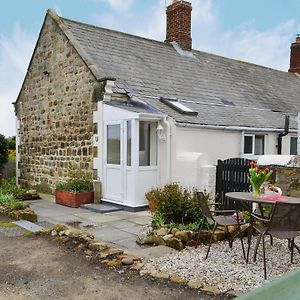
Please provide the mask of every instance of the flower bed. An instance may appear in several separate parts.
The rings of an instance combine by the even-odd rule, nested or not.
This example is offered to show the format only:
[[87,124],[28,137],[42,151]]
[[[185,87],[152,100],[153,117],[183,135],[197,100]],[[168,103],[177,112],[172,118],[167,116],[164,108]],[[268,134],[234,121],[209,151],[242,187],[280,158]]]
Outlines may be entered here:
[[21,219],[33,222],[37,222],[37,216],[35,212],[28,207],[30,206],[16,199],[13,195],[7,194],[0,194],[0,214],[5,215],[12,219],[19,220]]
[[[177,183],[172,183],[161,188],[153,189],[145,195],[151,205],[155,210],[152,214],[152,226],[147,226],[143,228],[138,237],[137,243],[142,244],[148,244],[165,245],[178,250],[182,250],[187,246],[196,246],[202,243],[208,243],[212,234],[211,225],[209,225],[206,219],[202,214],[200,207],[199,200],[197,197],[196,190],[190,190],[183,188]],[[228,226],[228,228],[221,228],[217,229],[213,237],[213,241],[221,241],[227,236],[234,236],[237,232],[237,226]],[[211,198],[208,193],[204,193],[205,201],[211,202]],[[239,214],[239,218],[246,220],[248,216],[245,214]],[[234,214],[232,217],[237,218]]]
[[24,203],[17,199],[17,194],[18,196],[22,190],[22,192],[27,191],[18,187],[14,184],[12,180],[2,180],[0,188],[0,214],[5,215],[12,219],[19,220],[21,219],[26,220],[33,222],[37,222],[37,216],[35,212],[29,208],[29,205]]

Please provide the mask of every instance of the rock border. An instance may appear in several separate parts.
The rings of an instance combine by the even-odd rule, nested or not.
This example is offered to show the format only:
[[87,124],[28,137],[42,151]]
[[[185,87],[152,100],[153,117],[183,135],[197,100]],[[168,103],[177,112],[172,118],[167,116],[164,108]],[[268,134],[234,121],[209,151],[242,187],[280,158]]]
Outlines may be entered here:
[[56,224],[53,228],[49,229],[42,229],[36,233],[37,235],[42,234],[50,235],[54,241],[58,242],[58,243],[71,245],[74,250],[85,254],[87,259],[95,258],[108,267],[113,268],[129,268],[133,270],[140,270],[144,264],[142,262],[142,258],[124,253],[124,250],[111,245],[105,242],[95,239],[94,235],[91,234],[85,231],[74,229],[62,224]]
[[[208,244],[212,234],[212,230],[203,229],[200,231],[179,230],[175,228],[170,229],[166,227],[162,227],[154,230],[151,226],[147,225],[142,228],[140,233],[138,236],[137,243],[141,245],[147,244],[162,245],[170,247],[179,251],[183,250],[186,247],[195,247],[200,244]],[[225,239],[226,235],[233,236],[237,233],[237,226],[229,226],[226,233],[223,227],[218,227],[215,232],[213,238],[213,242],[221,241]],[[244,230],[243,226],[248,227],[248,224],[241,225],[241,230]]]

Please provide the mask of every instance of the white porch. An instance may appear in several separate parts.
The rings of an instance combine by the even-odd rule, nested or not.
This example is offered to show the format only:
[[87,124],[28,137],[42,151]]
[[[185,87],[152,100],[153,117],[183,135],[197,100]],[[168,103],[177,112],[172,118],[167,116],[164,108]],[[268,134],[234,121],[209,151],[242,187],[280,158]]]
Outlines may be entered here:
[[144,193],[159,185],[159,143],[157,131],[158,122],[162,116],[154,114],[137,113],[107,104],[102,104],[102,118],[98,118],[98,123],[104,122],[97,128],[101,128],[101,134],[102,138],[97,151],[97,157],[94,161],[95,166],[94,167],[97,171],[97,177],[101,178],[102,186],[102,200],[112,203],[133,208],[138,208],[147,205]]

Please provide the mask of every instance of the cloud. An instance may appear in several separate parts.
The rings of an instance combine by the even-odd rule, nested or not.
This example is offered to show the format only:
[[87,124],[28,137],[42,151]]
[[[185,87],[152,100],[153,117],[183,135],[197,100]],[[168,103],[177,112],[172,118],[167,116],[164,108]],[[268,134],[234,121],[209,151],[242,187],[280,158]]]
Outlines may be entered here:
[[63,16],[62,10],[61,10],[60,6],[56,3],[54,3],[53,6],[54,11],[60,16]]
[[166,17],[165,6],[165,2],[164,0],[160,0],[153,6],[149,9],[146,16],[145,16],[143,25],[142,27],[141,25],[139,29],[134,29],[133,32],[136,35],[140,36],[157,40],[163,40],[165,39]]
[[289,67],[290,47],[290,43],[294,38],[293,33],[296,32],[299,27],[295,20],[288,20],[288,21],[281,23],[274,27],[262,31],[258,30],[253,22],[242,24],[236,28],[229,31],[223,31],[219,28],[216,28],[212,38],[206,39],[199,34],[196,38],[195,46],[199,49],[224,56],[241,60],[286,71]]
[[6,136],[15,135],[15,120],[12,102],[16,100],[26,73],[27,67],[31,57],[35,43],[37,34],[35,34],[23,31],[18,23],[16,23],[10,35],[6,35],[0,32],[0,110],[1,114],[0,121],[0,132]]
[[118,12],[127,12],[131,9],[132,5],[135,0],[87,0],[97,3],[106,3],[114,10]]
[[[220,23],[219,12],[216,6],[214,6],[212,0],[190,0],[193,8],[192,13],[192,28],[193,48],[196,49],[232,58],[246,61],[286,71],[289,66],[290,48],[290,44],[294,39],[293,33],[300,31],[300,24],[293,20],[288,20],[273,27],[263,30],[259,30],[254,22],[243,23],[236,27],[226,31]],[[165,40],[166,19],[165,12],[165,2],[168,6],[172,1],[159,0],[148,12],[144,19],[144,25],[137,30],[132,30],[133,33],[141,36],[158,40]]]
[[[164,40],[166,35],[166,5],[171,4],[171,0],[166,1],[164,0],[159,0],[150,9],[144,19],[144,25],[139,29],[134,31],[134,34],[153,39],[160,40]],[[207,35],[214,29],[217,22],[217,15],[213,8],[212,0],[189,0],[192,4],[192,19],[194,31],[197,29],[205,28],[208,29],[203,31],[207,33]]]
[[130,8],[133,2],[133,0],[107,0],[109,4],[114,10],[121,11],[128,11]]

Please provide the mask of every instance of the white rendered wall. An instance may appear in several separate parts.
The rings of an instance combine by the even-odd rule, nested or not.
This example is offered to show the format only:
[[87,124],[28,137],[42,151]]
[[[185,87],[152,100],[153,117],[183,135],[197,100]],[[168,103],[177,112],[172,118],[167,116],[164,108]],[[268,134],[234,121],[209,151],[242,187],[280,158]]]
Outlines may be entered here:
[[218,159],[222,159],[222,160],[233,157],[240,157],[241,153],[241,146],[242,136],[241,132],[231,132],[219,130],[211,130],[196,128],[184,128],[176,127],[176,149],[178,154],[182,152],[193,152],[202,153],[207,155],[207,164],[214,165],[216,164]]
[[[206,190],[213,193],[215,188],[215,168],[218,158],[222,160],[234,157],[245,157],[242,152],[242,132],[235,131],[212,130],[196,128],[181,128],[172,123],[171,130],[172,133],[171,138],[171,177],[170,181],[177,181],[185,186],[194,187],[200,190]],[[265,154],[277,154],[277,140],[278,134],[274,133],[265,134]],[[282,146],[282,154],[290,154],[290,135],[283,137]],[[166,168],[164,161],[162,159],[161,168]],[[253,156],[248,156],[249,159],[258,158]],[[161,176],[163,181],[163,176]]]

